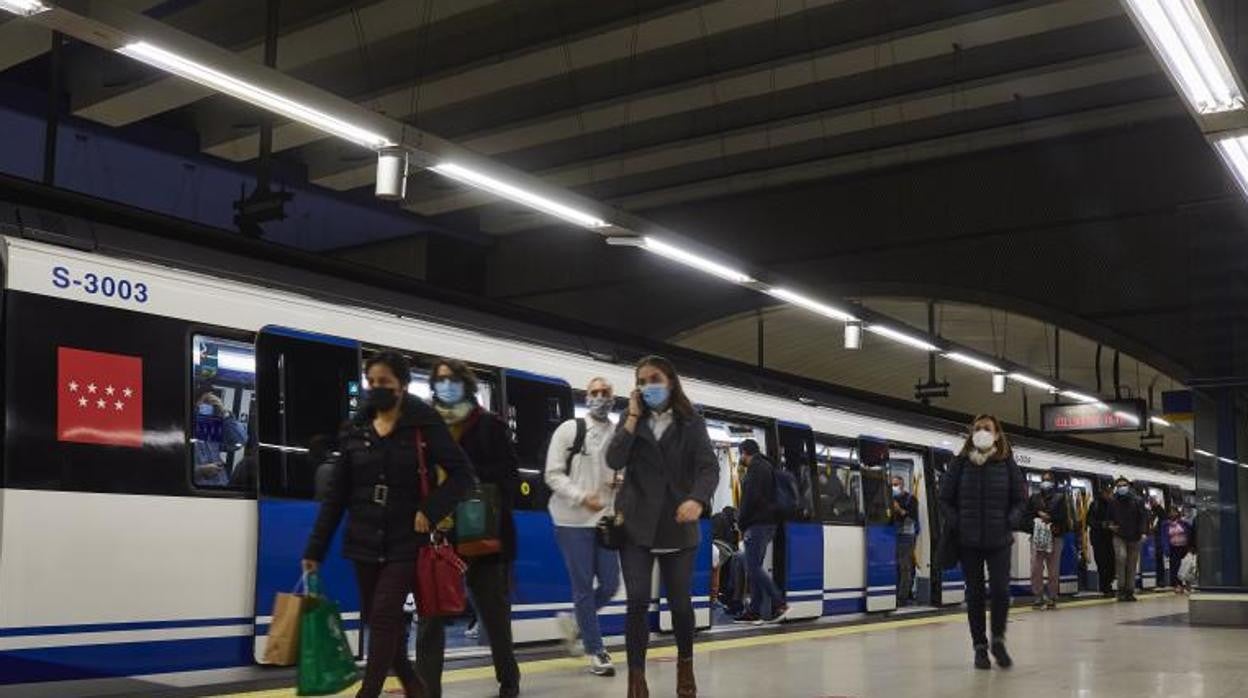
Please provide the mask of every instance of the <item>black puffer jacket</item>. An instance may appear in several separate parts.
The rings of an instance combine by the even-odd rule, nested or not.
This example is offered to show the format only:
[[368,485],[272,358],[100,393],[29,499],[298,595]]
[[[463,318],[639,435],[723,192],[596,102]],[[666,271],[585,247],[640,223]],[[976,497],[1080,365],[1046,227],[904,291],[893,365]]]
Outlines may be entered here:
[[500,498],[499,525],[499,537],[503,548],[502,555],[508,561],[514,560],[516,555],[516,534],[513,515],[515,495],[519,487],[519,458],[515,450],[508,425],[501,417],[478,406],[473,410],[465,421],[459,444],[470,461],[476,476],[481,483],[491,483],[497,486]]
[[1012,457],[989,460],[978,466],[963,454],[953,461],[948,472],[941,482],[939,498],[946,522],[952,522],[956,529],[960,547],[993,550],[1013,544],[1013,532],[1018,529],[1025,512],[1025,479]]
[[739,514],[739,528],[743,533],[756,525],[775,525],[777,521],[775,474],[775,465],[759,453],[753,457],[746,471],[741,487],[741,498]]
[[1132,491],[1124,496],[1114,495],[1109,508],[1111,523],[1115,525],[1114,535],[1128,542],[1137,542],[1148,533],[1149,514],[1142,499]]
[[[321,507],[303,555],[305,559],[321,561],[344,513],[349,514],[342,554],[348,559],[369,562],[416,560],[418,548],[428,542],[428,537],[414,531],[415,514],[421,510],[430,521],[439,521],[451,513],[471,481],[471,469],[463,452],[455,443],[440,416],[431,407],[410,395],[404,401],[400,419],[393,432],[384,438],[378,436],[373,427],[371,415],[361,414],[341,436],[340,452],[330,456],[330,470]],[[425,499],[421,495],[416,444],[418,430],[423,435],[431,485],[437,485],[436,465],[445,471],[448,478]]]
[[1038,518],[1041,511],[1048,513],[1052,534],[1059,537],[1072,529],[1071,520],[1067,499],[1064,493],[1055,491],[1047,495],[1040,493],[1034,494],[1028,499],[1027,510],[1029,528],[1034,528],[1034,520]]

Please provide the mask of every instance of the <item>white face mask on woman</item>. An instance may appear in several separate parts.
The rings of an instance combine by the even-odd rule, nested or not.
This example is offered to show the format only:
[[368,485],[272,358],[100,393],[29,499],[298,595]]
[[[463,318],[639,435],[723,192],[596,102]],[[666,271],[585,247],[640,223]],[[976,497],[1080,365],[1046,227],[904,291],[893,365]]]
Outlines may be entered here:
[[981,429],[974,432],[972,439],[973,444],[979,451],[989,451],[995,444],[996,439],[992,431],[985,429]]

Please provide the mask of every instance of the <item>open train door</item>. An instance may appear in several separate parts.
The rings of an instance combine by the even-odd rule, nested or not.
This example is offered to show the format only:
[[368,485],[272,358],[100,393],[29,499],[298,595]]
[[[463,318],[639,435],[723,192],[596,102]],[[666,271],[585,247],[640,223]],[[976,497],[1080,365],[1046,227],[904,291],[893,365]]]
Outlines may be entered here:
[[891,494],[889,463],[889,444],[885,441],[868,437],[859,437],[858,442],[859,461],[861,465],[861,487],[864,514],[866,610],[872,612],[896,610],[897,580],[897,544],[896,531],[889,517]]
[[[315,488],[316,474],[326,455],[336,448],[337,436],[343,423],[352,417],[360,399],[361,377],[360,347],[356,341],[277,327],[266,327],[258,334],[255,350],[259,447],[258,456],[258,528],[255,591],[255,630],[254,655],[258,663],[263,657],[276,592],[290,591],[299,580],[302,551],[318,511]],[[360,608],[356,586],[349,563],[341,557],[341,525],[320,570],[324,590],[340,604],[347,634],[358,651]]]
[[[949,450],[932,448],[926,467],[927,501],[930,525],[930,553],[934,570],[939,564],[937,553],[941,544],[941,536],[945,531],[942,512],[939,502],[939,493],[941,484],[955,455]],[[962,567],[958,565],[932,573],[931,592],[932,604],[936,606],[959,604],[963,602],[965,582]]]

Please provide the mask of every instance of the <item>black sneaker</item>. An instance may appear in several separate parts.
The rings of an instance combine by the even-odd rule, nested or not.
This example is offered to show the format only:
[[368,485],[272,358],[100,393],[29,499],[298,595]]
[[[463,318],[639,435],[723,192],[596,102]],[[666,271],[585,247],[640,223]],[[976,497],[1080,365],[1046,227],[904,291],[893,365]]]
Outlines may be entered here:
[[764,621],[761,617],[754,613],[749,611],[747,611],[733,619],[733,623],[740,625],[753,625],[755,626],[762,625]]
[[1006,669],[1010,668],[1013,664],[1012,659],[1008,653],[1005,646],[1004,640],[998,640],[994,639],[991,648],[991,652],[997,663],[1001,668]]
[[986,646],[979,645],[974,647],[974,665],[976,669],[983,670],[990,670],[992,667],[989,657],[988,650]]
[[767,623],[781,623],[785,621],[789,612],[789,606],[786,604],[778,606],[775,610],[775,615],[771,618],[765,621]]

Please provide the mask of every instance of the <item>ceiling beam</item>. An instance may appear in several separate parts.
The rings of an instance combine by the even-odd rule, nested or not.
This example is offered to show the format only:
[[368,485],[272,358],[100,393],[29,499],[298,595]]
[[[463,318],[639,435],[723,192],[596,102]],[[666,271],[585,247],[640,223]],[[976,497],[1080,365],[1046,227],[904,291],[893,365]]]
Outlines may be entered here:
[[[0,72],[42,55],[51,48],[51,31],[29,23],[9,19],[0,21]],[[160,4],[164,0],[116,0],[120,6],[134,12],[144,12]]]

